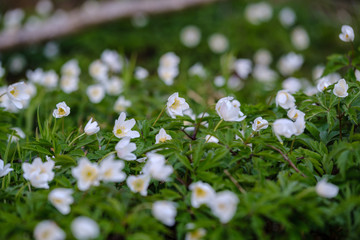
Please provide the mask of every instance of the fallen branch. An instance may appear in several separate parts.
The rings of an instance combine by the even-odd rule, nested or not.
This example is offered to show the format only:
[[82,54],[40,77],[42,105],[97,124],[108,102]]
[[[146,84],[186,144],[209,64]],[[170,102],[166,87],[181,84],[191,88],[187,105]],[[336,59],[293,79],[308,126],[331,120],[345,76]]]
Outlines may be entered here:
[[287,161],[294,170],[299,173],[304,177],[305,177],[307,176],[303,174],[294,164],[288,157],[288,156],[281,151],[281,150],[271,145],[265,145],[275,150],[281,154],[283,158]]
[[194,6],[211,3],[219,0],[129,0],[121,1],[115,0],[117,1],[101,2],[93,8],[87,8],[83,7],[70,11],[59,17],[52,17],[35,27],[30,29],[23,28],[15,31],[0,33],[0,50],[8,49],[25,45],[28,45],[45,41],[74,33],[86,28],[118,19],[135,16],[137,14],[156,14],[177,11]]

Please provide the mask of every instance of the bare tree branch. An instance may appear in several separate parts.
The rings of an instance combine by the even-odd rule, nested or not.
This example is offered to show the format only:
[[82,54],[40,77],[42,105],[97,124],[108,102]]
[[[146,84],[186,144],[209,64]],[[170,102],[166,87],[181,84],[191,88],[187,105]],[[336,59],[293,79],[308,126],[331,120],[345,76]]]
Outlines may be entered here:
[[10,32],[4,32],[0,33],[0,50],[10,49],[15,47],[37,43],[48,40],[71,34],[88,27],[122,18],[130,17],[140,13],[147,14],[155,14],[182,10],[190,7],[218,1],[220,0],[131,0],[117,1],[103,2],[99,3],[94,9],[85,8],[81,8],[70,11],[60,18],[56,18],[52,17],[34,29],[28,29],[24,28]]

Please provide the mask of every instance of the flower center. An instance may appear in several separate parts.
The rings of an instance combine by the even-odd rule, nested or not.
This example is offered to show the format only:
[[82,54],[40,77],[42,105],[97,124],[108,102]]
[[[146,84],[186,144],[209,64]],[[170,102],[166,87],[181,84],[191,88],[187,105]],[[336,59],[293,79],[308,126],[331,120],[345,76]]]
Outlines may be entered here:
[[60,198],[53,198],[53,202],[56,204],[62,204],[63,202],[64,201]]
[[167,140],[166,137],[163,137],[159,139],[159,142],[163,143]]
[[95,168],[91,166],[87,166],[82,170],[81,175],[82,176],[84,181],[91,181],[91,182],[95,180],[97,176],[97,172]]
[[107,170],[106,170],[104,174],[105,176],[106,177],[110,178],[113,174],[113,172],[111,168]]
[[61,115],[65,115],[65,110],[64,109],[60,107],[58,110],[58,114]]
[[138,179],[134,180],[133,184],[132,184],[134,188],[134,190],[138,192],[142,191],[143,187],[144,187],[144,183],[143,179]]
[[207,192],[202,189],[203,188],[197,187],[195,191],[195,195],[200,198],[204,198],[207,194]]
[[18,91],[16,91],[15,87],[14,89],[10,91],[10,94],[14,96],[15,97],[19,96],[18,95]]
[[116,134],[121,136],[122,134],[123,136],[125,128],[126,127],[122,126],[120,127],[116,130]]
[[176,97],[174,101],[174,102],[171,106],[171,108],[175,109],[179,107],[180,103],[180,102]]

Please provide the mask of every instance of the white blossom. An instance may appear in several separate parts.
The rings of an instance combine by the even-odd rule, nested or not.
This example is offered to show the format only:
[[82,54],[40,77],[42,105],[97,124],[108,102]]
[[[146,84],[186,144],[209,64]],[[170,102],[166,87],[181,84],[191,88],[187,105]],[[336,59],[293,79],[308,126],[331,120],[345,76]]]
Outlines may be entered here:
[[90,186],[98,186],[100,178],[99,177],[99,168],[97,164],[95,163],[90,162],[86,157],[82,157],[79,161],[78,166],[72,169],[72,175],[77,179],[77,183],[79,190],[84,191],[90,188]]
[[56,105],[57,109],[56,108],[53,112],[53,116],[56,118],[61,118],[69,115],[70,113],[70,107],[68,107],[64,101],[62,102],[61,102]]
[[259,2],[257,3],[253,3],[246,6],[245,11],[245,16],[246,20],[255,25],[257,25],[263,22],[267,22],[268,21],[272,18],[273,10],[271,6],[266,2]]
[[304,50],[308,48],[310,44],[310,41],[309,36],[305,29],[302,27],[297,27],[292,31],[291,36],[291,40],[294,47],[298,50]]
[[78,90],[79,80],[79,78],[75,76],[73,76],[63,75],[60,80],[60,87],[64,92],[69,94],[70,93],[75,91]]
[[292,74],[296,71],[300,69],[304,61],[303,56],[299,54],[293,53],[295,52],[291,52],[283,56],[279,59],[278,64],[277,66],[281,74],[285,76],[288,76]]
[[173,52],[168,52],[160,57],[159,63],[161,67],[166,68],[172,68],[177,67],[180,61],[180,58]]
[[296,133],[297,133],[297,129],[294,122],[288,119],[278,119],[274,121],[273,125],[273,129],[274,133],[280,142],[282,143],[282,138],[281,140],[280,136],[285,136],[283,137],[289,138]]
[[98,237],[100,233],[100,230],[98,224],[92,219],[84,216],[80,216],[73,220],[71,224],[71,230],[73,234],[76,239],[81,240],[94,239]]
[[360,81],[360,72],[357,68],[355,71],[355,76],[357,81]]
[[157,201],[153,203],[152,208],[152,212],[153,216],[164,224],[168,226],[173,226],[175,223],[175,218],[177,213],[176,209],[176,205],[174,202],[168,201]]
[[254,55],[254,61],[257,65],[266,66],[270,65],[272,61],[272,56],[269,50],[261,48],[262,49],[257,50]]
[[103,82],[107,80],[108,76],[108,66],[101,62],[102,61],[96,60],[90,64],[89,69],[90,76],[101,82]]
[[78,61],[75,59],[74,59],[67,61],[61,68],[61,74],[69,77],[78,77],[80,75],[81,71],[80,67],[79,66]]
[[114,111],[118,113],[125,112],[127,108],[131,106],[132,104],[130,100],[126,100],[124,96],[120,96],[116,101],[114,105]]
[[229,48],[229,44],[228,40],[225,35],[224,35],[220,33],[215,33],[210,36],[208,40],[208,44],[212,52],[216,53],[217,54],[223,53]]
[[48,196],[49,201],[50,201],[58,211],[64,215],[66,215],[70,213],[71,209],[70,210],[70,205],[74,202],[74,198],[72,196],[73,191],[72,189],[60,188],[56,188],[51,191]]
[[100,129],[100,127],[99,127],[97,122],[95,121],[91,121],[94,119],[92,118],[91,118],[86,125],[84,129],[84,131],[88,136],[89,134],[89,136],[97,133]]
[[58,80],[59,78],[57,74],[54,70],[50,70],[50,71],[45,72],[43,76],[43,79],[41,83],[42,85],[51,90],[56,88],[57,86]]
[[25,83],[23,82],[18,82],[8,86],[7,91],[7,95],[11,101],[17,108],[22,109],[24,106],[24,101],[28,101],[30,98],[30,96],[28,92],[27,91],[27,87]]
[[35,228],[34,231],[34,236],[35,240],[62,240],[66,238],[66,235],[64,231],[56,225],[56,223],[50,220],[45,220],[43,221],[38,223]]
[[280,105],[282,108],[287,109],[291,108],[295,106],[295,98],[286,90],[279,90],[276,96],[275,102],[276,100],[276,106]]
[[55,163],[53,160],[49,159],[45,162],[43,163],[41,159],[39,157],[34,159],[32,163],[24,163],[22,164],[22,168],[24,172],[23,176],[25,179],[30,181],[31,185],[37,188],[41,188],[48,189],[49,187],[48,182],[52,181],[54,177],[54,174],[53,170]]
[[123,64],[122,60],[120,56],[116,51],[112,50],[104,50],[101,55],[101,61],[103,62],[109,67],[111,71],[117,73],[121,71],[123,66]]
[[203,204],[207,204],[209,207],[215,198],[215,192],[213,188],[208,184],[201,181],[199,181],[193,183],[189,185],[189,189],[192,191],[191,198],[191,203],[194,208],[198,208]]
[[115,120],[115,122],[113,130],[114,135],[118,138],[125,138],[123,137],[136,138],[140,136],[140,135],[138,131],[132,131],[131,129],[135,126],[136,122],[135,119],[125,120],[126,118],[126,113],[124,112],[122,112],[117,120]]
[[344,98],[344,97],[348,96],[348,92],[347,92],[349,87],[348,86],[348,85],[345,80],[346,79],[341,79],[336,83],[338,84],[335,84],[333,91],[334,94],[338,97]]
[[238,121],[238,122],[243,120],[247,117],[240,111],[240,102],[236,100],[232,100],[235,98],[231,97],[225,97],[220,99],[217,103],[215,108],[217,112],[221,119],[225,121]]
[[173,94],[168,98],[166,109],[168,114],[171,118],[176,118],[176,116],[183,116],[183,111],[184,111],[189,108],[189,106],[186,102],[184,98],[180,98],[178,92],[177,92]]
[[285,79],[282,83],[282,88],[286,90],[290,93],[292,94],[298,92],[302,87],[301,81],[299,79],[292,77]]
[[201,32],[199,28],[193,25],[190,25],[183,28],[180,33],[180,39],[183,45],[184,45],[187,47],[192,48],[196,46],[200,43],[201,37]]
[[130,142],[130,138],[129,137],[125,137],[117,143],[115,147],[116,153],[117,151],[117,156],[121,159],[128,161],[136,160],[136,155],[132,153],[132,152],[136,150],[136,144]]
[[213,214],[218,217],[221,223],[226,223],[230,221],[236,213],[237,205],[239,201],[237,195],[230,191],[223,191],[218,193],[217,193],[214,199],[211,203],[210,206]]
[[170,140],[173,138],[168,134],[166,133],[165,129],[161,128],[158,134],[155,136],[156,144],[161,143],[163,143],[168,140]]
[[143,196],[147,196],[147,189],[149,185],[150,181],[150,176],[148,175],[140,175],[138,176],[129,176],[126,181],[128,186],[132,192],[139,193]]
[[338,194],[339,189],[336,185],[329,183],[324,179],[322,179],[322,180],[318,182],[315,188],[316,188],[316,193],[320,196],[326,198],[332,198],[337,196]]
[[268,121],[264,119],[261,117],[257,117],[254,121],[252,125],[253,132],[254,131],[259,131],[263,129],[266,129],[268,126]]
[[206,71],[204,67],[201,63],[197,63],[195,64],[189,68],[188,72],[190,76],[197,76],[201,78],[205,78],[207,74],[206,75]]
[[94,103],[98,103],[102,101],[105,96],[105,90],[104,86],[100,84],[95,84],[97,85],[92,85],[88,86],[86,93],[89,98],[90,102]]
[[293,25],[296,19],[296,15],[294,11],[290,8],[288,7],[286,7],[282,9],[279,14],[279,19],[281,23],[284,27],[289,27]]
[[123,161],[119,160],[115,160],[115,156],[112,154],[106,158],[101,161],[99,171],[99,176],[102,181],[109,182],[121,182],[125,180],[126,176],[126,174],[122,171],[125,165]]
[[137,66],[134,71],[135,78],[139,80],[143,80],[147,78],[149,74],[148,70],[142,67],[138,66]]
[[354,40],[355,34],[354,36],[354,31],[352,27],[348,25],[343,25],[341,29],[341,34],[340,32],[339,37],[342,41],[347,42],[353,42]]
[[173,83],[175,78],[179,73],[179,72],[177,67],[165,67],[159,66],[158,70],[158,74],[160,78],[165,84],[169,86],[174,84]]
[[14,170],[15,169],[9,167],[12,166],[9,164],[11,163],[9,163],[4,166],[4,162],[1,158],[0,161],[0,177],[2,177],[6,175],[10,172]]
[[154,153],[148,153],[147,156],[148,159],[142,170],[144,174],[149,175],[153,178],[160,181],[168,181],[168,177],[173,173],[173,170],[172,166],[168,165],[165,164],[166,161],[164,156],[160,154]]
[[206,135],[205,139],[207,143],[208,142],[217,143],[219,142],[219,139],[215,137],[210,135]]
[[16,127],[14,127],[10,129],[15,131],[13,135],[10,135],[9,133],[8,137],[9,137],[8,141],[15,142],[17,142],[21,139],[19,138],[23,139],[27,136],[25,134],[20,128]]
[[245,79],[246,79],[251,72],[252,70],[252,62],[248,59],[239,59],[234,62],[234,66],[233,67],[236,73],[240,78]]

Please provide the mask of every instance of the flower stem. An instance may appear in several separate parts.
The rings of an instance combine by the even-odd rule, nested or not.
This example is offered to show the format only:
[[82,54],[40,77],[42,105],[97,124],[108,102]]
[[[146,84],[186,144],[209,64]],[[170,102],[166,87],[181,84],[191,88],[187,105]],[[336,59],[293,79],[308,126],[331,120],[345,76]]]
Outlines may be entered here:
[[83,133],[73,139],[69,144],[70,147],[76,140],[85,135],[85,133]]
[[291,144],[290,153],[291,154],[293,149],[294,143],[296,139],[296,136],[295,136]]
[[342,115],[340,109],[340,100],[338,103],[338,111],[339,127],[339,135],[341,141],[342,139],[342,120],[341,122],[342,118]]
[[223,119],[221,119],[216,126],[215,125],[214,132],[215,132],[223,121]]
[[152,126],[153,128],[158,120],[159,120],[166,108],[166,104],[156,119]]
[[115,135],[112,135],[107,143],[105,147],[106,150],[110,142],[114,136]]
[[62,131],[63,135],[65,135],[64,132],[64,118],[62,118]]
[[6,92],[2,93],[4,94],[0,94],[0,98],[6,94]]
[[99,163],[101,163],[101,161],[110,155],[116,153],[116,151],[112,151],[108,153],[101,158],[98,162]]

